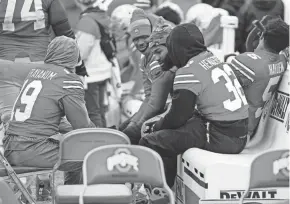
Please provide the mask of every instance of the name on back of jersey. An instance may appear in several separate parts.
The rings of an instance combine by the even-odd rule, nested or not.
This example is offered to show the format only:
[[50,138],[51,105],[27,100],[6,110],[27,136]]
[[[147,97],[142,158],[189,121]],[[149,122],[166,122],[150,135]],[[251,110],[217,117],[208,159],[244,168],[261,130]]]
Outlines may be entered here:
[[49,70],[33,69],[32,69],[28,75],[29,78],[42,79],[48,80],[52,80],[57,74],[58,73]]
[[283,62],[278,62],[280,63],[272,64],[268,65],[269,69],[269,74],[272,75],[280,74],[284,72],[285,70],[285,66],[284,68]]
[[206,70],[208,70],[214,67],[215,66],[220,64],[221,62],[216,56],[212,56],[212,57],[207,58],[199,62],[200,67],[201,66]]

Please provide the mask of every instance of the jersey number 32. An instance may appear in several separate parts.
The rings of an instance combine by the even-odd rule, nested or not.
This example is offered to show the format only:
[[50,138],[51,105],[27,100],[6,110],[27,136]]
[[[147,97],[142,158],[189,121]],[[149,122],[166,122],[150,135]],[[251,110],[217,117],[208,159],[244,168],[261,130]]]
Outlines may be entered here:
[[[45,27],[45,17],[42,6],[42,0],[24,0],[20,15],[20,18],[22,22],[27,21],[35,21],[34,24],[34,30],[36,30],[41,29]],[[17,16],[20,14],[14,14],[17,2],[20,3],[20,1],[14,0],[7,0],[7,4],[6,11],[4,19],[4,21],[2,24],[3,26],[3,30],[8,31],[15,31],[15,26],[13,22],[13,15]],[[30,11],[30,9],[33,3],[34,3],[34,10],[36,11]]]

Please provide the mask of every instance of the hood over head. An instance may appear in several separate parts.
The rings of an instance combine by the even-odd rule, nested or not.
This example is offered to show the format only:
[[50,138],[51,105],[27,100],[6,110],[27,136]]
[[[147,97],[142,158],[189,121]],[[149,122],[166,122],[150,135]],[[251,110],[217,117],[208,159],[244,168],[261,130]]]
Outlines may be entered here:
[[175,27],[172,31],[168,37],[166,42],[166,46],[168,50],[168,54],[173,64],[179,68],[180,68],[186,65],[189,60],[193,57],[198,55],[203,52],[207,50],[206,46],[205,45],[203,36],[201,32],[198,28],[197,26],[192,23],[185,23],[187,24],[182,24]]
[[74,69],[78,62],[79,56],[80,54],[78,46],[75,40],[71,38],[65,36],[62,36],[54,38],[48,46],[47,53],[44,62],[48,64],[52,64],[70,69]]
[[148,37],[149,46],[150,48],[154,46],[162,45],[166,45],[166,40],[173,28],[171,25],[167,24],[166,23],[165,21],[161,16],[156,24],[156,25],[149,38]]

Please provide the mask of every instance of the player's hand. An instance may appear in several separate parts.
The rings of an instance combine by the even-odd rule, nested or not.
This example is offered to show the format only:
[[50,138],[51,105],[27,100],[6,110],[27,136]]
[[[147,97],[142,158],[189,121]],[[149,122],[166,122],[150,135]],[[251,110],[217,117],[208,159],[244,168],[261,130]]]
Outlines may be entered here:
[[83,76],[88,76],[88,74],[83,60],[82,60],[80,65],[77,65],[75,69],[76,70],[76,74],[85,77]]
[[153,121],[155,122],[149,122],[145,124],[145,129],[143,133],[148,134],[154,132],[154,127],[157,121]]

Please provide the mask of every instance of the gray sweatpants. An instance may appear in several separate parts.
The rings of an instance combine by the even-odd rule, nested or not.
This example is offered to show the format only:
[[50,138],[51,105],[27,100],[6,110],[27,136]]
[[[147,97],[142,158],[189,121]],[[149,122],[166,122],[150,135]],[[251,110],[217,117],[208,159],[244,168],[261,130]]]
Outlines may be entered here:
[[[12,166],[38,167],[43,168],[53,168],[57,162],[59,157],[59,141],[52,138],[38,137],[28,137],[11,135],[7,135],[4,139],[4,147],[5,151],[4,155]],[[69,169],[71,170],[65,173],[65,184],[82,184],[82,162],[73,162],[66,164],[65,169]]]

